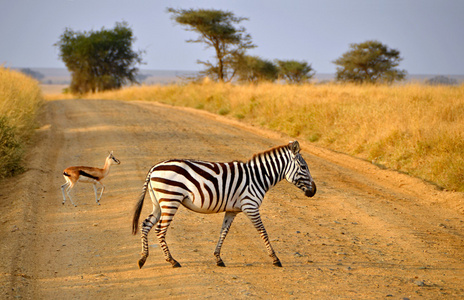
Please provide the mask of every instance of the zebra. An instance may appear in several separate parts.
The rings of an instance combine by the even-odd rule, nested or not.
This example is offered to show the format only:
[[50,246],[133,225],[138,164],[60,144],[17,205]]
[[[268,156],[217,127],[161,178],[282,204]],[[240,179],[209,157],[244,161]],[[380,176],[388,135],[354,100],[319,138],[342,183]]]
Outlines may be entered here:
[[165,239],[166,232],[177,210],[181,204],[192,211],[205,214],[225,212],[219,239],[214,252],[217,266],[226,267],[220,256],[221,247],[233,221],[238,213],[243,212],[250,220],[259,233],[275,266],[282,267],[281,263],[270,243],[268,235],[261,220],[259,209],[266,192],[284,178],[302,190],[307,197],[313,197],[316,192],[316,185],[313,180],[307,165],[300,153],[300,144],[295,141],[285,145],[276,147],[264,152],[256,154],[247,162],[234,161],[226,163],[173,159],[162,162],[152,167],[147,174],[143,189],[135,208],[132,225],[132,234],[137,234],[139,220],[145,196],[148,189],[153,205],[153,211],[143,222],[141,227],[142,253],[138,263],[139,269],[144,265],[149,254],[147,235],[154,225],[157,233],[158,242],[164,253],[166,261],[170,262],[174,268],[182,266],[171,255]]

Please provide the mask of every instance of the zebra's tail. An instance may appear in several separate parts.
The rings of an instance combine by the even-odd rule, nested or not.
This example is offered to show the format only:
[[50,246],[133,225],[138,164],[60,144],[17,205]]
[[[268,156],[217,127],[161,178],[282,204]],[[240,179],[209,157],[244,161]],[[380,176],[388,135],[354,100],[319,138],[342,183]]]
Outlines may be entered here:
[[132,234],[136,234],[138,230],[138,224],[144,200],[150,180],[151,170],[149,171],[147,175],[143,188],[138,201],[135,207],[132,225]]

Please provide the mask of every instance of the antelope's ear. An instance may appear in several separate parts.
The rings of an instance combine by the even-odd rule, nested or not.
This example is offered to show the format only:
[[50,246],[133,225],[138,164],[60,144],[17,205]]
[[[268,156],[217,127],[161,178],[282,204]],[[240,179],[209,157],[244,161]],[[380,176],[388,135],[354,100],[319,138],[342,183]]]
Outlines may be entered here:
[[300,146],[298,142],[299,141],[293,141],[295,142],[291,142],[291,149],[292,151],[295,155],[299,153],[300,151]]

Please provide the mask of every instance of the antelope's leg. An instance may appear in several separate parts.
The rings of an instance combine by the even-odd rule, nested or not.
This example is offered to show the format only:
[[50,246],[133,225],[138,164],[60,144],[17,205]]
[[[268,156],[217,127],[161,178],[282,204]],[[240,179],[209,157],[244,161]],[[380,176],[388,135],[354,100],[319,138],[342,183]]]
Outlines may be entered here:
[[75,207],[78,205],[75,205],[70,194],[70,189],[71,191],[72,187],[73,186],[69,185],[66,190],[66,192],[73,206]]
[[96,202],[99,206],[100,205],[99,200],[97,197],[97,192],[96,181],[95,183],[94,181],[93,186],[95,197]]
[[69,182],[64,183],[66,184],[61,185],[61,189],[63,197],[63,201],[62,204],[64,204],[66,200],[65,192],[65,188],[69,185]]
[[99,201],[100,201],[102,196],[105,189],[105,187],[99,180],[98,182],[101,186],[100,196],[98,197],[98,201],[97,201],[99,205]]

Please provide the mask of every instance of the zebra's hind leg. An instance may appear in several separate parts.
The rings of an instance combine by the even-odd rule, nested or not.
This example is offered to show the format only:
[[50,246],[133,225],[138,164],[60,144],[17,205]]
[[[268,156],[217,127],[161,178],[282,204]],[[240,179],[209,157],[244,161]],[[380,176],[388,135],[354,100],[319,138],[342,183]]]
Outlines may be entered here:
[[217,244],[214,254],[216,257],[217,262],[217,266],[224,267],[226,266],[220,256],[221,247],[233,221],[238,212],[226,212],[224,218],[218,243]]
[[142,226],[141,232],[142,232],[141,236],[142,242],[142,255],[138,262],[139,269],[140,268],[142,268],[146,261],[149,254],[148,245],[148,237],[147,239],[148,234],[153,226],[157,223],[160,217],[160,212],[156,213],[156,211],[153,212],[153,213],[148,216],[148,218],[143,221]]
[[181,202],[174,201],[170,201],[169,204],[165,203],[160,203],[162,210],[161,217],[155,229],[156,229],[158,240],[161,247],[164,253],[166,261],[170,262],[173,268],[177,268],[181,266],[171,255],[165,239],[166,233],[171,222]]
[[245,213],[258,231],[264,242],[267,249],[269,255],[273,260],[273,265],[278,267],[282,267],[282,265],[280,261],[272,247],[270,243],[268,235],[265,229],[260,216],[259,209],[257,208],[255,209],[250,209],[244,210]]

